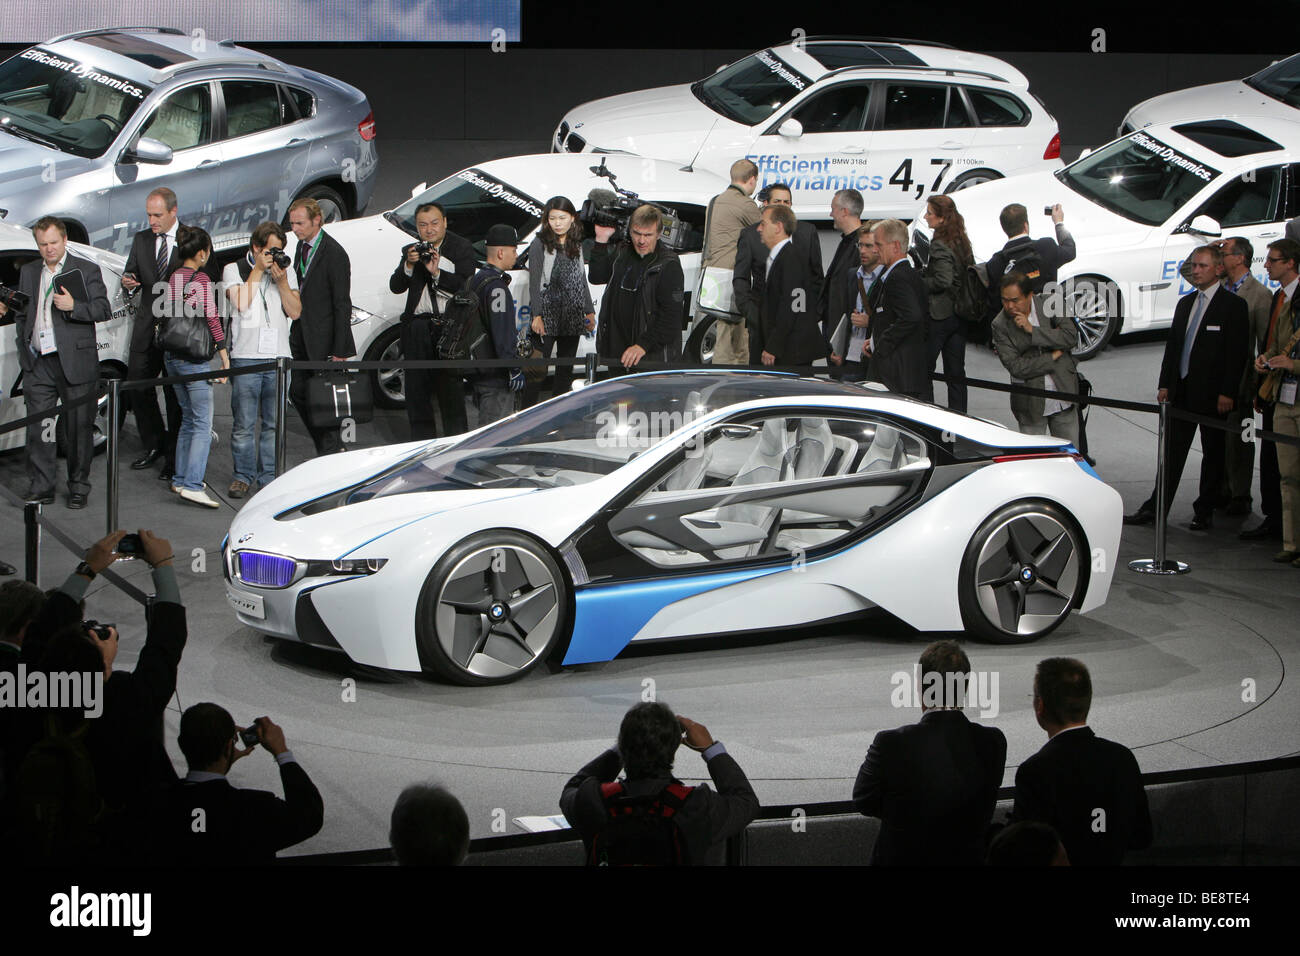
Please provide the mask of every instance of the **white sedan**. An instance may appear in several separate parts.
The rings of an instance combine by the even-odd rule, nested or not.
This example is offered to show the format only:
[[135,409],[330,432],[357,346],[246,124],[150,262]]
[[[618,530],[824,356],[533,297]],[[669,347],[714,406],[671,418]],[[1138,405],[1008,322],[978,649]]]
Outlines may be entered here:
[[796,213],[802,218],[825,219],[834,192],[849,187],[863,192],[869,217],[909,215],[917,200],[932,192],[950,192],[1017,173],[1061,167],[1058,123],[1029,89],[1027,78],[1005,61],[936,43],[810,37],[753,53],[694,83],[628,93],[589,102],[570,109],[556,129],[551,146],[554,151],[636,154],[663,158],[727,176],[733,161],[746,156],[759,165],[760,186],[779,181],[791,185]]
[[1156,96],[1134,106],[1126,116],[1119,130],[1119,136],[1158,123],[1171,123],[1191,117],[1217,117],[1234,118],[1254,116],[1271,116],[1278,119],[1300,122],[1300,54],[1296,54],[1242,79],[1193,87]]
[[[1099,353],[1116,333],[1168,328],[1178,298],[1192,290],[1180,274],[1180,266],[1193,248],[1220,237],[1243,236],[1254,246],[1253,274],[1271,287],[1263,268],[1268,243],[1283,236],[1285,221],[1300,212],[1300,124],[1266,117],[1206,119],[1148,126],[1109,143],[1055,173],[1030,174],[972,188],[957,199],[978,262],[986,260],[1007,241],[997,222],[1001,208],[1014,202],[1027,206],[1032,236],[1052,235],[1045,208],[1060,202],[1077,245],[1077,258],[1062,268],[1058,278],[1073,301],[1081,339],[1076,354],[1085,359]],[[916,240],[923,246],[929,233],[919,220],[913,226]]]
[[613,660],[626,646],[706,635],[788,629],[884,610],[922,631],[968,631],[991,642],[1020,643],[1046,636],[1076,609],[1086,612],[1105,603],[1121,533],[1122,501],[1065,441],[1017,432],[866,387],[777,373],[701,371],[635,374],[572,391],[466,435],[327,456],[295,468],[266,487],[239,512],[221,549],[228,599],[240,621],[255,631],[344,652],[357,663],[402,671],[428,670],[459,684],[493,684],[515,679],[545,661],[564,665]]
[[[131,317],[121,289],[121,276],[126,262],[122,256],[75,242],[68,242],[69,251],[99,264],[112,309],[111,321],[96,324],[97,347],[101,373],[106,378],[124,378],[126,374]],[[27,413],[18,353],[19,344],[14,329],[15,322],[13,312],[0,317],[0,426],[25,417]],[[21,267],[27,263],[39,259],[40,255],[30,229],[0,222],[0,285],[16,291]],[[0,451],[24,447],[27,430],[20,428],[0,435]],[[95,448],[101,448],[106,438],[105,400],[101,400],[95,423]]]

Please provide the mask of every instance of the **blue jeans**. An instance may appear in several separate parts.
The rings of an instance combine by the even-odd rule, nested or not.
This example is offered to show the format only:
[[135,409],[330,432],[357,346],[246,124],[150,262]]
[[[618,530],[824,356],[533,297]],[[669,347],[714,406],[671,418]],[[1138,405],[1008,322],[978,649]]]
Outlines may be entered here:
[[[210,380],[200,380],[172,386],[182,413],[182,421],[178,435],[172,484],[185,489],[197,491],[202,489],[210,447],[213,416],[212,385]],[[168,375],[185,375],[211,371],[211,362],[193,362],[167,352],[164,359],[164,367]]]
[[[276,371],[231,376],[231,407],[233,422],[231,445],[233,460],[233,478],[251,486],[267,484],[275,478],[275,456],[277,417]],[[232,358],[232,371],[273,360],[269,358]],[[255,442],[255,429],[260,416],[260,435]]]

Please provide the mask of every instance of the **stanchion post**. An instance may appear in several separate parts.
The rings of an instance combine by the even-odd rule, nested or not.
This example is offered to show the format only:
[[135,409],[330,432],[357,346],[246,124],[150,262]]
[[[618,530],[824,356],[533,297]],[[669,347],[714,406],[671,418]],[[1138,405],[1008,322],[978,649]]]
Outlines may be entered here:
[[107,411],[107,445],[106,454],[107,484],[106,533],[112,533],[118,526],[119,484],[119,463],[120,451],[119,447],[120,393],[120,381],[116,379],[108,379]]
[[1155,523],[1156,549],[1155,558],[1138,559],[1129,563],[1130,569],[1140,573],[1167,575],[1187,573],[1190,569],[1186,563],[1168,560],[1166,552],[1167,518],[1167,497],[1170,492],[1166,483],[1166,461],[1168,452],[1167,445],[1169,437],[1169,401],[1160,401],[1159,408],[1157,449],[1156,510]]
[[276,412],[277,416],[275,444],[275,468],[277,477],[283,474],[285,470],[287,439],[288,382],[289,374],[289,357],[281,356],[276,359]]
[[585,358],[585,381],[587,385],[595,384],[595,380],[597,363],[597,357],[595,353],[589,353]]
[[25,577],[30,583],[39,585],[39,566],[40,538],[41,532],[39,520],[42,511],[42,507],[39,503],[27,502],[24,507],[25,545]]

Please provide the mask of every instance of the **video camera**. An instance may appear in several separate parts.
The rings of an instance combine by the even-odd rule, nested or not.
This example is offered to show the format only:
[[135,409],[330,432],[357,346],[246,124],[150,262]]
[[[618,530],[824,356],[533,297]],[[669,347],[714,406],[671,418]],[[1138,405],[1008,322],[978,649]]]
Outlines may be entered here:
[[24,311],[29,302],[30,297],[23,293],[17,290],[4,285],[0,283],[0,304],[3,304],[8,310],[15,311]]
[[674,210],[661,204],[641,199],[637,193],[618,186],[615,175],[606,165],[603,157],[599,167],[590,167],[590,171],[598,176],[609,180],[612,189],[592,189],[580,208],[578,218],[590,226],[612,226],[616,230],[611,238],[613,242],[621,242],[629,239],[629,223],[633,212],[641,205],[651,205],[662,214],[662,229],[660,241],[666,248],[677,250],[685,248],[689,241],[691,226],[679,217]]

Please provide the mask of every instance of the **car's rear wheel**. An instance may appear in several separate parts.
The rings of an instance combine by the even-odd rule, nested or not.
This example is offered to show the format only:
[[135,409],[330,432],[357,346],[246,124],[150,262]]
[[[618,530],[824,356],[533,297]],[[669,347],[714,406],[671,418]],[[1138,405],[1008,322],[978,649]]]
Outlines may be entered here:
[[963,190],[982,183],[990,182],[1002,179],[1002,175],[994,171],[985,169],[977,169],[964,173],[953,180],[944,190],[945,195]]
[[1078,329],[1078,343],[1071,353],[1080,361],[1087,360],[1099,354],[1118,332],[1122,319],[1119,291],[1115,284],[1099,277],[1085,276],[1069,280],[1063,284],[1071,314],[1074,318]]
[[960,568],[959,603],[965,628],[982,639],[1001,645],[1035,641],[1059,626],[1078,603],[1087,585],[1087,568],[1082,535],[1072,518],[1057,506],[1042,501],[1028,501],[1007,505],[988,518],[969,542]]
[[[404,371],[400,368],[381,368],[370,371],[372,391],[375,403],[382,408],[398,409],[405,408],[404,381]],[[367,351],[365,361],[401,361],[404,357],[400,336],[400,325],[394,325],[381,333]]]
[[569,597],[567,580],[555,559],[535,541],[517,532],[498,530],[474,535],[449,550],[428,575],[417,605],[416,635],[423,662],[439,676],[451,682],[466,685],[500,684],[518,679],[535,667],[561,644],[569,626]]
[[323,222],[327,223],[341,221],[347,218],[348,210],[346,202],[340,194],[332,188],[321,185],[316,185],[303,190],[295,200],[308,198],[316,200],[321,209]]

